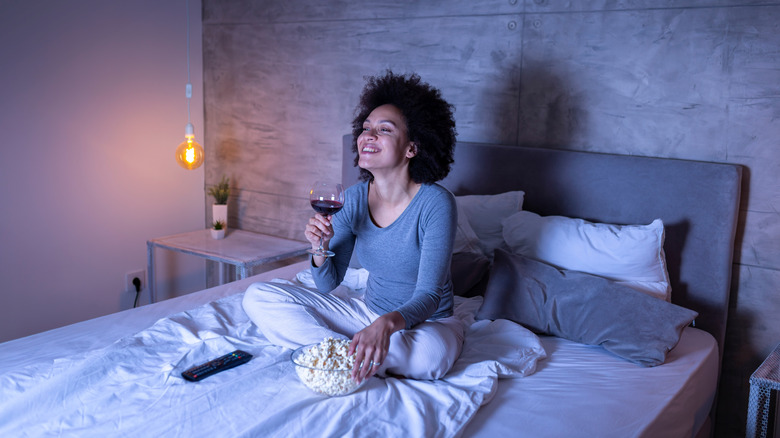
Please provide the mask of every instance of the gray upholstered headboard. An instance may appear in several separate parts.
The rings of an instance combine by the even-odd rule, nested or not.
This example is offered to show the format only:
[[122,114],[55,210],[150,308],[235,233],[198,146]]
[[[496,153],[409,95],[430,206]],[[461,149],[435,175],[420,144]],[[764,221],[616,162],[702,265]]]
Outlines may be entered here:
[[[590,221],[621,224],[646,224],[657,218],[662,219],[666,227],[665,253],[672,285],[672,299],[674,303],[700,312],[695,326],[710,332],[718,342],[722,356],[727,320],[735,236],[737,227],[742,168],[737,165],[692,161],[483,144],[461,142],[456,145],[455,162],[450,175],[441,183],[457,195],[474,194],[494,194],[512,190],[523,190],[525,194],[523,209],[543,215],[559,215],[582,218]],[[343,183],[350,185],[357,181],[358,169],[353,166],[354,156],[351,150],[352,135],[344,136]]]

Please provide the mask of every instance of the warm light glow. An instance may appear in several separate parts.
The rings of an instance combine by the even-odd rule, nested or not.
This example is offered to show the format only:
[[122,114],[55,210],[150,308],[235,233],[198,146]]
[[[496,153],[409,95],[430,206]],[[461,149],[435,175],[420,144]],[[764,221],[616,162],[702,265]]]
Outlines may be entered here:
[[176,159],[180,166],[189,170],[195,169],[201,166],[204,160],[204,151],[201,145],[195,141],[193,137],[188,136],[186,140],[180,144],[176,150]]

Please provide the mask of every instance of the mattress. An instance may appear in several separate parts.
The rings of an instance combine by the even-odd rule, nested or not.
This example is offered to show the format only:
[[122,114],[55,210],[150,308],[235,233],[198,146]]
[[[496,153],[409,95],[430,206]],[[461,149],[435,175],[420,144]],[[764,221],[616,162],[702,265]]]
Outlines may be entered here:
[[[181,297],[0,344],[0,432],[34,436],[135,436],[149,429],[166,436],[205,436],[220,431],[220,436],[311,436],[315,432],[345,436],[405,436],[480,437],[511,436],[690,437],[702,427],[711,407],[718,374],[718,353],[714,338],[704,331],[686,327],[680,342],[661,367],[643,368],[616,357],[597,346],[588,346],[553,337],[536,337],[510,321],[478,321],[472,325],[460,360],[443,381],[420,382],[403,379],[373,379],[358,392],[340,400],[314,397],[296,381],[283,348],[257,345],[261,337],[240,311],[240,295],[251,283],[276,277],[289,278],[306,266],[304,262],[283,269]],[[182,369],[235,347],[249,349],[257,357],[234,372],[210,377],[194,387],[177,377]],[[539,356],[534,339],[545,352]]]
[[679,343],[669,354],[666,362],[660,366],[649,368],[639,367],[610,354],[598,346],[589,346],[554,337],[540,337],[548,357],[539,363],[536,373],[523,379],[500,379],[496,395],[488,404],[484,405],[464,431],[463,437],[491,437],[502,436],[525,437],[694,437],[705,424],[714,398],[718,375],[718,352],[715,340],[709,333],[689,326],[684,331]]

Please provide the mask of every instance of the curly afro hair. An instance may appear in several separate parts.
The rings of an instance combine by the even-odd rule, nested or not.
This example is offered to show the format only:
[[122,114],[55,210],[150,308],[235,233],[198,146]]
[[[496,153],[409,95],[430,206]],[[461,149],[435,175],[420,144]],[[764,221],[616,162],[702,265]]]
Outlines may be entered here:
[[[454,161],[453,157],[456,138],[455,122],[453,116],[454,107],[443,99],[439,90],[422,81],[418,74],[398,75],[389,70],[382,76],[369,77],[360,97],[352,125],[353,131],[352,149],[355,154],[355,166],[358,166],[359,154],[357,148],[357,140],[363,129],[363,123],[374,109],[385,104],[390,104],[398,108],[405,117],[408,139],[416,144],[417,152],[410,162],[409,167],[410,178],[417,183],[433,183],[446,177]],[[360,169],[360,180],[369,181],[373,179],[373,175],[365,169]]]

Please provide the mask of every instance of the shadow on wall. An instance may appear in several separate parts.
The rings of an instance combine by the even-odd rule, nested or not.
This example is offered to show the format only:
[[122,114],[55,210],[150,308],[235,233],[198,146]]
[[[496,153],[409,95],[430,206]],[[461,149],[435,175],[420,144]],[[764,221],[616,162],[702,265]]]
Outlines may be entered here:
[[557,72],[555,66],[549,65],[524,66],[520,77],[518,131],[517,144],[523,146],[560,149],[573,149],[573,138],[587,138],[587,113],[582,110],[577,91],[572,87],[574,82],[567,79],[565,74]]
[[715,438],[724,438],[736,436],[744,436],[747,417],[749,390],[749,379],[754,370],[759,366],[764,359],[749,341],[751,337],[751,333],[757,319],[753,314],[743,310],[739,312],[735,311],[737,306],[739,275],[739,267],[735,265],[732,274],[732,291],[730,297],[729,312],[723,360],[719,385],[719,401],[717,409],[715,432]]
[[734,262],[732,272],[732,279],[724,354],[719,385],[719,404],[717,410],[715,430],[715,438],[738,436],[744,436],[747,418],[749,391],[749,379],[754,370],[763,362],[764,358],[751,341],[753,328],[758,319],[755,314],[744,309],[737,309],[738,305],[740,277],[740,269],[747,205],[750,194],[750,168],[743,165],[740,208],[740,218],[735,237]]

